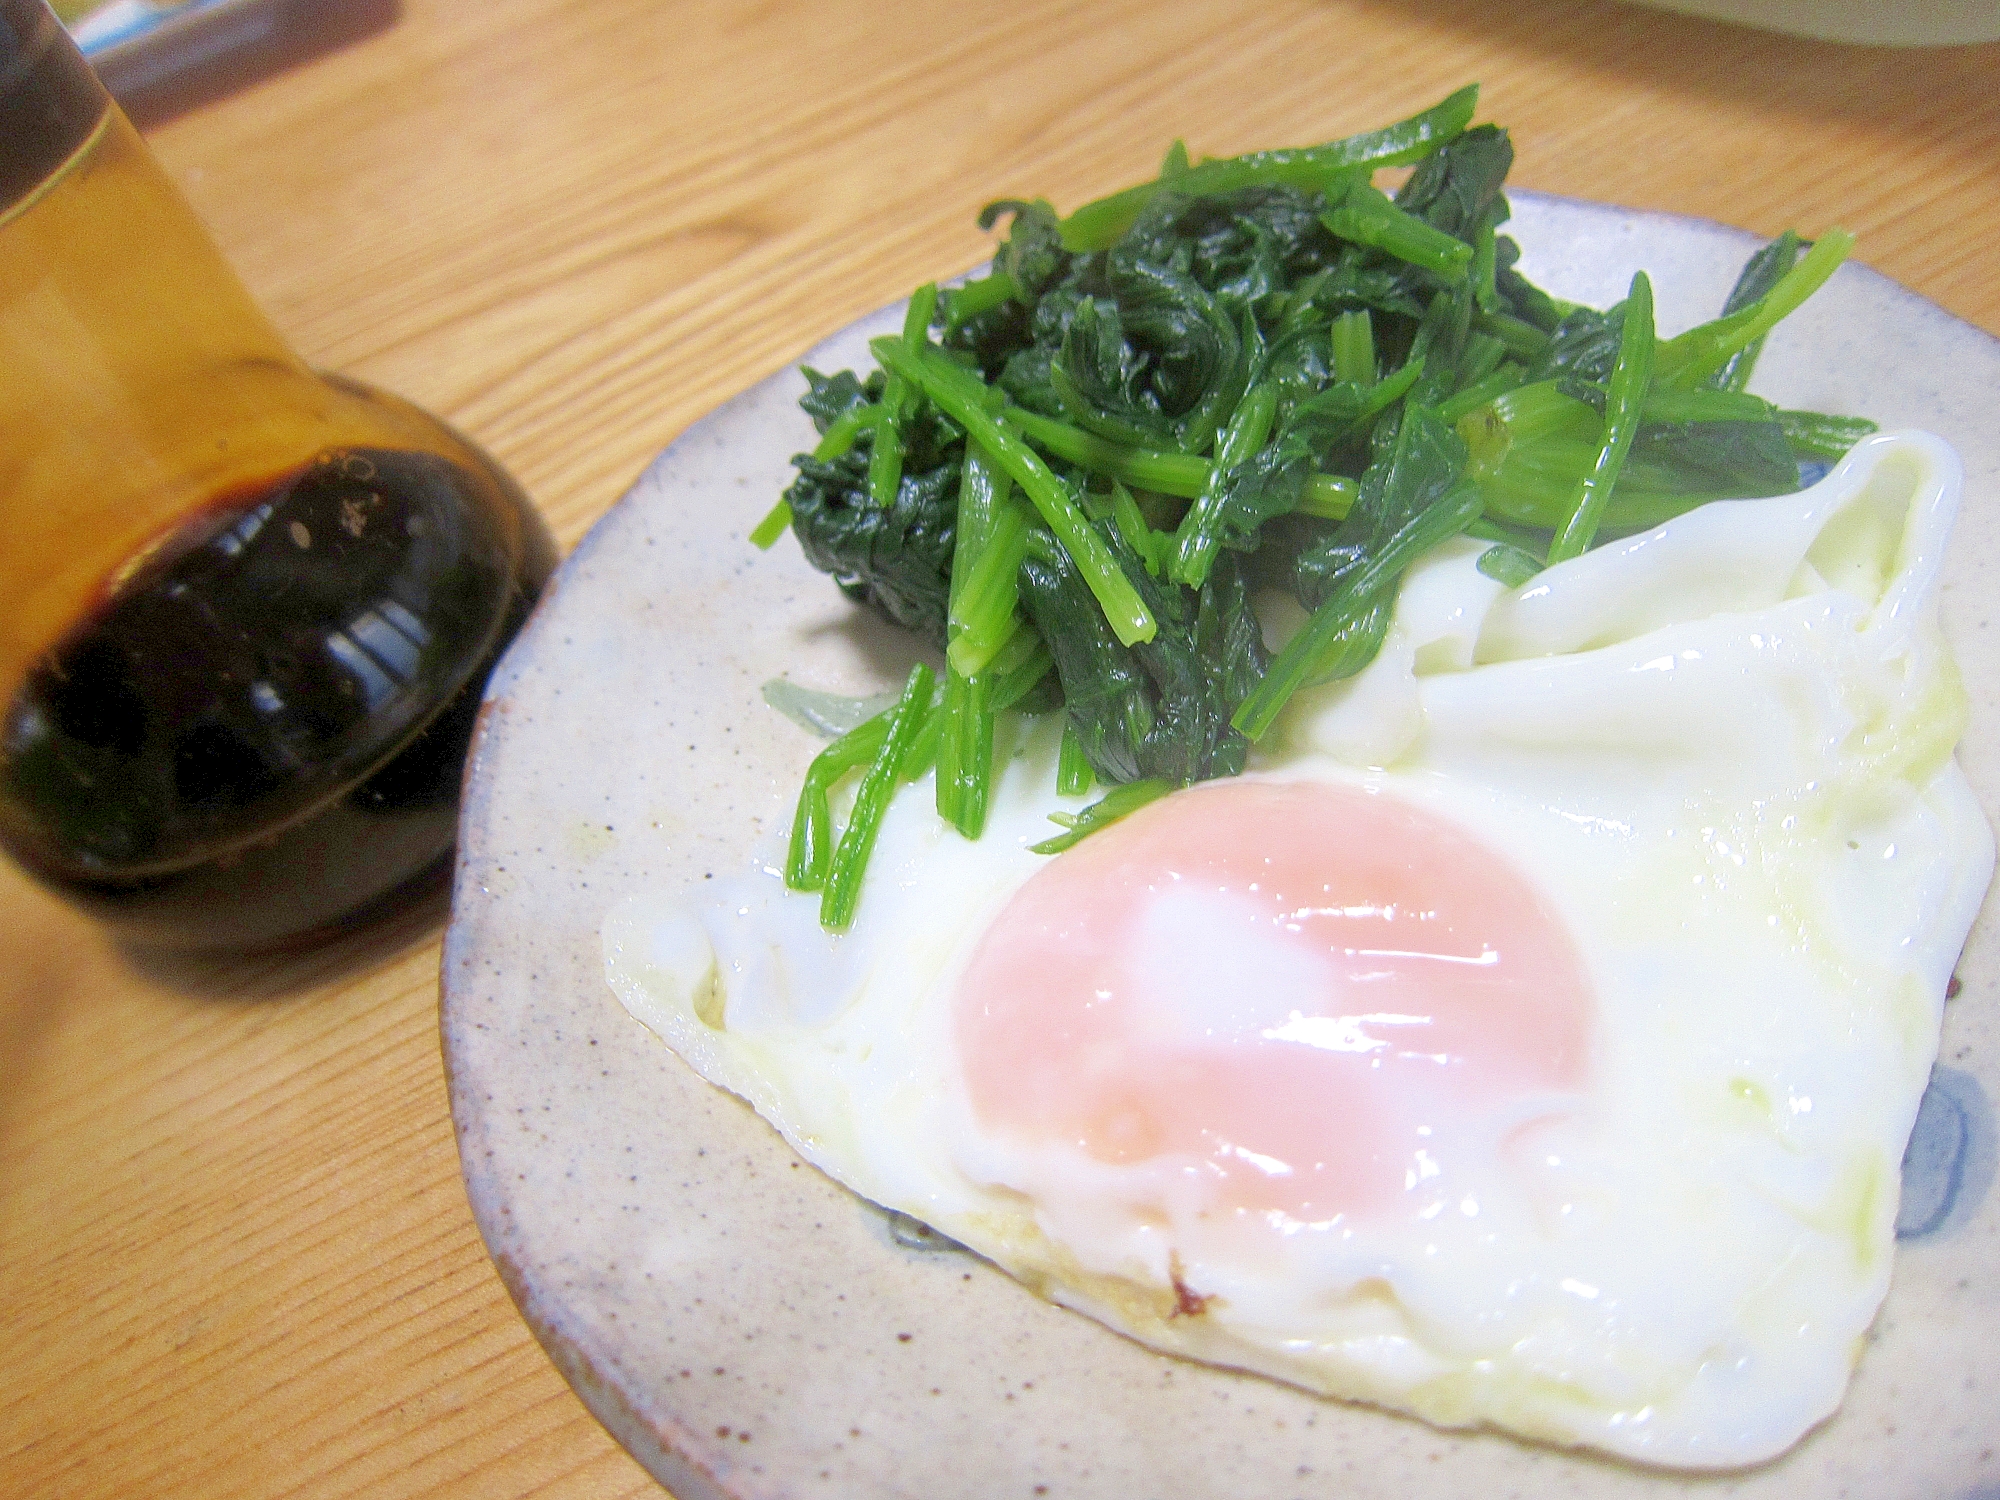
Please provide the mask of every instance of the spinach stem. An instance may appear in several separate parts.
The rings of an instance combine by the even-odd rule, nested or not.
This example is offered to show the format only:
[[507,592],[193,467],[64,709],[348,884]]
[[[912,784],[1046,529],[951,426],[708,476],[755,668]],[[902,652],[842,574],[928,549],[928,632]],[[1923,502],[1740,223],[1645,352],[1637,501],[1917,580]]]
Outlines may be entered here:
[[1466,481],[1403,524],[1326,599],[1273,661],[1265,677],[1238,707],[1230,723],[1253,742],[1263,737],[1298,687],[1325,673],[1325,660],[1356,620],[1385,591],[1393,598],[1393,585],[1407,567],[1430,548],[1462,530],[1481,512],[1479,487]]
[[1549,336],[1528,322],[1507,314],[1482,310],[1473,317],[1471,327],[1501,340],[1510,355],[1521,360],[1531,362],[1539,358],[1550,344]]
[[827,745],[811,763],[802,786],[791,831],[785,878],[788,888],[805,893],[822,889],[834,846],[831,834],[830,794],[833,786],[847,773],[876,759],[887,734],[890,714],[880,713]]
[[1340,203],[1320,215],[1321,221],[1334,235],[1383,251],[1452,283],[1464,281],[1475,254],[1472,246],[1396,206],[1383,193],[1367,184],[1358,182],[1350,186]]
[[1051,820],[1064,824],[1064,832],[1031,847],[1031,852],[1046,855],[1056,854],[1072,847],[1091,834],[1107,827],[1147,804],[1177,789],[1174,782],[1156,777],[1128,782],[1113,789],[1108,795],[1074,815],[1051,815]]
[[955,331],[972,318],[1002,305],[1016,295],[1017,288],[1012,276],[1001,269],[985,277],[964,283],[942,293],[947,331]]
[[889,712],[881,749],[861,782],[851,817],[829,861],[820,910],[821,926],[832,932],[843,932],[850,926],[859,897],[862,878],[888,808],[902,775],[904,763],[930,717],[934,675],[926,664],[919,662],[912,668],[897,706]]
[[900,424],[892,406],[902,396],[902,389],[895,377],[891,377],[884,405],[884,414],[874,427],[874,439],[869,458],[867,484],[871,500],[878,507],[887,508],[893,505],[900,486],[903,458]]
[[813,457],[820,462],[828,462],[848,452],[863,431],[871,431],[884,417],[887,409],[882,402],[850,407],[830,424],[813,451]]
[[1474,303],[1480,313],[1493,314],[1499,310],[1500,300],[1496,283],[1497,267],[1496,260],[1497,246],[1494,220],[1489,216],[1481,222],[1473,244],[1473,254],[1470,271],[1473,282]]
[[1725,368],[1736,354],[1766,336],[1774,326],[1822,286],[1854,248],[1855,238],[1850,232],[1837,228],[1828,230],[1762,297],[1737,311],[1703,324],[1659,345],[1656,378],[1663,384],[1680,387],[1698,385]]
[[1158,577],[1162,570],[1162,542],[1167,539],[1148,525],[1133,496],[1123,483],[1113,479],[1111,495],[1113,520],[1122,538],[1138,554],[1151,576]]
[[963,592],[951,606],[953,628],[947,656],[954,669],[968,676],[982,671],[1022,626],[1016,610],[1018,570],[1027,553],[1030,525],[1026,509],[1009,497],[999,506],[993,535],[966,577]]
[[[894,504],[900,484],[904,455],[901,425],[913,406],[913,393],[906,377],[890,372],[876,422],[868,472],[868,486],[871,498],[878,507],[888,508]],[[939,297],[936,283],[926,283],[913,294],[906,309],[902,338],[904,346],[914,352],[927,344],[927,331]]]
[[1054,666],[1053,656],[1036,632],[1022,628],[995,658],[989,673],[991,706],[996,713],[1012,707],[1036,687]]
[[982,833],[989,806],[995,720],[984,677],[968,677],[954,669],[947,673],[942,706],[938,716],[943,724],[936,781],[936,804],[939,815],[967,839],[977,840]]
[[[1137,489],[1176,498],[1193,499],[1201,493],[1214,467],[1209,461],[1192,455],[1129,448],[1113,443],[1061,421],[1011,405],[1001,415],[1004,422],[1067,463],[1119,480]],[[1306,501],[1299,509],[1338,519],[1348,513],[1358,492],[1358,482],[1343,475],[1316,473],[1307,481]]]
[[1270,150],[1186,166],[1184,147],[1179,158],[1180,170],[1086,205],[1060,222],[1059,231],[1064,248],[1072,252],[1108,249],[1129,228],[1157,192],[1165,188],[1190,196],[1229,192],[1243,187],[1279,185],[1322,190],[1357,172],[1415,162],[1465,131],[1477,106],[1478,85],[1468,85],[1424,111],[1394,125],[1311,148]]
[[1522,370],[1518,364],[1508,361],[1482,379],[1463,388],[1439,405],[1437,409],[1440,419],[1451,424],[1521,384]]
[[[968,439],[960,476],[953,564],[948,594],[947,661],[935,795],[938,813],[968,838],[977,838],[984,825],[989,793],[993,723],[983,683],[972,677],[981,661],[968,668],[954,651],[966,632],[965,595],[979,565],[993,550],[1009,482],[977,441]],[[989,633],[1001,624],[1012,630],[1012,596],[990,603],[985,614],[1000,613],[998,623],[975,615],[980,628]]]
[[1181,498],[1198,496],[1212,467],[1207,460],[1188,454],[1127,447],[1070,424],[1020,407],[1008,406],[1001,419],[1064,461],[1121,481],[1134,487]]
[[1197,590],[1205,580],[1221,543],[1218,529],[1231,471],[1260,450],[1269,434],[1277,409],[1277,391],[1269,384],[1253,386],[1238,405],[1225,430],[1204,487],[1183,518],[1176,533],[1170,573],[1176,581]]
[[880,363],[922,388],[932,401],[980,441],[1023,490],[1060,542],[1100,605],[1115,636],[1125,646],[1153,639],[1158,625],[1102,537],[1094,529],[1067,487],[1021,437],[1007,429],[986,409],[985,383],[932,346],[915,353],[894,340],[876,340],[872,347]]
[[781,499],[765,516],[749,534],[748,539],[751,544],[761,550],[768,550],[790,527],[792,520],[792,511],[788,502]]
[[1654,363],[1655,345],[1653,298],[1649,277],[1642,271],[1634,274],[1627,297],[1618,355],[1609,381],[1602,443],[1592,468],[1579,485],[1573,509],[1558,529],[1547,555],[1550,566],[1579,556],[1590,546],[1640,423]]
[[1331,330],[1331,352],[1337,380],[1343,383],[1360,386],[1372,385],[1377,379],[1376,361],[1371,314],[1367,308],[1344,311],[1334,319]]
[[1094,778],[1094,774],[1083,748],[1082,742],[1073,724],[1065,722],[1059,749],[1057,779],[1058,794],[1069,796],[1081,795],[1088,790]]

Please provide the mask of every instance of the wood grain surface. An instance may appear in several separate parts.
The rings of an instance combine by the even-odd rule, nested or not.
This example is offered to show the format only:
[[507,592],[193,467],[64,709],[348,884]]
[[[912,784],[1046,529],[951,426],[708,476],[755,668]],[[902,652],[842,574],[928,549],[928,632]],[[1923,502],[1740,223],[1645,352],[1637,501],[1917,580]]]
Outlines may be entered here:
[[[1977,325],[2000,329],[2000,46],[1907,52],[1815,44],[1594,0],[1108,0],[962,0],[950,6],[855,0],[405,0],[393,26],[154,127],[148,137],[255,293],[309,359],[386,385],[461,424],[516,473],[569,545],[690,421],[856,316],[987,255],[976,210],[995,196],[1042,195],[1065,207],[1146,176],[1177,134],[1199,155],[1317,141],[1409,113],[1471,78],[1485,84],[1483,115],[1514,128],[1520,186],[1811,234],[1839,222],[1860,233],[1860,257]],[[604,1497],[661,1493],[591,1419],[541,1354],[491,1271],[461,1192],[436,1038],[437,903],[306,955],[192,960],[130,951],[8,870],[0,871],[0,1494],[9,1497]]]

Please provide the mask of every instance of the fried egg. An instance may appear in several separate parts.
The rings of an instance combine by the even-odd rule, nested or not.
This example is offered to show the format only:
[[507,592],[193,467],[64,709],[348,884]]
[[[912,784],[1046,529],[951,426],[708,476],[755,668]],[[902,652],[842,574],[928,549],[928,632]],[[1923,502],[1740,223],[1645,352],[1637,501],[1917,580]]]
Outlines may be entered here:
[[1241,777],[1174,792],[1052,859],[1031,853],[1053,811],[1058,725],[1023,719],[997,771],[989,828],[973,843],[938,821],[928,781],[904,789],[888,813],[851,931],[823,933],[815,899],[785,892],[776,848],[739,880],[628,898],[603,925],[608,980],[625,1005],[706,1078],[744,1097],[806,1158],[869,1200],[918,1217],[1049,1296],[1151,1346],[1458,1427],[1484,1426],[1672,1468],[1730,1468],[1775,1457],[1835,1410],[1889,1279],[1901,1157],[1935,1055],[1946,985],[1993,868],[1993,838],[1953,757],[1966,702],[1936,622],[1937,570],[1962,483],[1956,456],[1936,438],[1903,433],[1865,440],[1822,482],[1791,497],[1712,504],[1506,588],[1477,569],[1484,543],[1456,539],[1409,571],[1383,651],[1357,678],[1300,693]]

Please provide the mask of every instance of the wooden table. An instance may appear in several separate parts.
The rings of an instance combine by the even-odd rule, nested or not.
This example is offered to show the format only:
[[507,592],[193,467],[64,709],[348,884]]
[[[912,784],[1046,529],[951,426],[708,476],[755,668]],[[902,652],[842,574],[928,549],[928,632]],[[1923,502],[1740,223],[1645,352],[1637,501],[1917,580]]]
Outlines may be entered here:
[[[491,448],[526,484],[566,545],[575,541],[665,443],[702,413],[858,315],[986,255],[975,212],[989,198],[1041,194],[1066,207],[1148,175],[1173,136],[1208,154],[1319,140],[1388,121],[1478,78],[1487,116],[1514,127],[1519,185],[1722,219],[1762,232],[1849,225],[1867,261],[1990,332],[2000,326],[2000,46],[1907,53],[1814,44],[1590,0],[1110,0],[969,0],[920,8],[852,0],[406,0],[393,27],[152,129],[151,141],[255,292],[310,359],[385,384],[450,417]],[[461,1192],[436,1033],[439,908],[304,956],[191,960],[130,952],[8,871],[0,871],[0,1494],[7,1497],[606,1496],[660,1493],[593,1421],[543,1357],[490,1268]]]

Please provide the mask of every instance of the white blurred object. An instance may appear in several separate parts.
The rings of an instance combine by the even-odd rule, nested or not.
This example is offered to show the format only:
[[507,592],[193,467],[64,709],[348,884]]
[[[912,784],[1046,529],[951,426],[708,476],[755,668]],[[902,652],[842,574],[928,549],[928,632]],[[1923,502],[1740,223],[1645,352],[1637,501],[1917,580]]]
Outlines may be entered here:
[[2000,41],[2000,0],[1907,0],[1901,4],[1884,0],[1638,0],[1647,6],[1831,41],[1866,44],[1916,46],[1975,44]]

